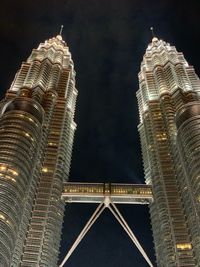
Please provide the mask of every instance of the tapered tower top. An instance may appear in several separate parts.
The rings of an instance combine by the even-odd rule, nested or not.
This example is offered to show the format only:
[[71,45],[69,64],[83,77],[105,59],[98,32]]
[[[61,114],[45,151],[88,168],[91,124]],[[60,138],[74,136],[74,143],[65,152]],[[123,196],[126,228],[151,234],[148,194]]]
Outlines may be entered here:
[[51,47],[52,47],[56,50],[60,50],[62,51],[66,54],[70,53],[69,52],[69,50],[67,44],[64,40],[62,36],[62,32],[63,26],[62,24],[61,27],[59,34],[54,37],[47,39],[44,43],[40,43],[39,47],[37,48],[40,49],[45,47],[47,49]]
[[[158,61],[160,61],[159,64],[163,65],[164,64],[169,60],[173,61],[174,63],[174,60],[178,61],[177,57],[181,54],[179,53],[178,53],[175,47],[176,46],[171,46],[169,43],[164,41],[165,40],[160,39],[155,36],[153,27],[151,27],[152,36],[152,40],[151,41],[148,45],[144,55],[143,58],[142,65],[141,63],[141,68],[144,67],[154,68],[158,63]],[[155,57],[157,59],[157,63],[154,62],[155,60],[154,61]],[[172,53],[174,56],[169,57]],[[151,60],[151,64],[149,64],[150,62]]]

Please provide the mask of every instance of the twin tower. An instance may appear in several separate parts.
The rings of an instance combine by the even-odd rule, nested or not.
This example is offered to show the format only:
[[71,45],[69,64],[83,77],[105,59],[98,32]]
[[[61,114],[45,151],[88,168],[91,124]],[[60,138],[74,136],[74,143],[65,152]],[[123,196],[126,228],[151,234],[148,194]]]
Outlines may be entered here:
[[[74,67],[69,50],[61,35],[59,35],[40,44],[38,48],[33,50],[29,58],[22,65],[5,97],[0,103],[0,267],[57,267],[61,230],[65,205],[62,195],[64,184],[68,179],[75,127],[74,115],[77,93]],[[139,77],[139,83],[140,87],[137,93],[140,117],[139,130],[141,140],[146,183],[153,192],[154,201],[149,205],[157,260],[157,267],[200,267],[200,132],[200,82],[193,68],[189,66],[182,53],[177,52],[176,48],[165,42],[154,37],[147,49],[142,62]]]

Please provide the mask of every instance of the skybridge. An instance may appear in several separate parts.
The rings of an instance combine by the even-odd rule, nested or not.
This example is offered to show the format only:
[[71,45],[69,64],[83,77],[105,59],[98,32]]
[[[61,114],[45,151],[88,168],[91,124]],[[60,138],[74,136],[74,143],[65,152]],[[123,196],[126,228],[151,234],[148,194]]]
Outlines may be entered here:
[[150,204],[153,200],[151,186],[138,184],[127,184],[105,183],[64,183],[64,191],[62,195],[66,203],[101,203],[105,198],[109,198],[112,203],[119,204]]
[[86,224],[83,229],[66,255],[59,267],[63,267],[78,245],[104,210],[108,208],[113,215],[120,224],[131,240],[140,252],[149,266],[153,267],[152,263],[131,229],[122,215],[116,205],[119,204],[149,204],[153,202],[153,198],[151,186],[142,184],[128,184],[106,183],[71,183],[69,182],[64,184],[64,189],[62,197],[66,203],[97,203],[98,205],[96,209]]

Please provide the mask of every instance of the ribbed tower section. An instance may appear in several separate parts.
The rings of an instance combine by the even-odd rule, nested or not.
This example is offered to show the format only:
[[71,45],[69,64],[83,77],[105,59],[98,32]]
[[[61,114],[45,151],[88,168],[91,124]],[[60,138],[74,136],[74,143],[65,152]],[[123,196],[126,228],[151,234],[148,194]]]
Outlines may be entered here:
[[[188,104],[189,110],[191,103],[196,103],[195,106],[198,110],[199,106],[200,82],[192,66],[189,66],[182,53],[177,52],[175,47],[165,42],[154,37],[147,49],[141,64],[141,70],[139,74],[139,89],[137,93],[140,117],[139,130],[141,140],[146,183],[152,185],[154,197],[154,203],[150,205],[150,212],[158,267],[168,267],[199,266],[198,256],[195,247],[190,219],[189,216],[191,209],[194,213],[194,206],[191,200],[191,192],[188,185],[188,177],[185,170],[179,147],[177,144],[177,130],[183,122],[182,115]],[[178,110],[185,108],[178,117],[178,125],[175,119]],[[195,136],[195,131],[193,127],[185,124],[185,127],[189,127]],[[180,138],[187,138],[180,128],[180,134]]]
[[33,50],[29,58],[22,65],[5,97],[0,104],[1,111],[0,124],[0,234],[0,266],[7,267],[37,267],[52,267],[57,266],[58,255],[64,209],[64,203],[61,198],[63,183],[68,180],[74,133],[76,128],[74,120],[74,115],[77,92],[75,85],[75,71],[69,50],[61,35],[59,35],[40,44],[38,48]]
[[184,170],[187,178],[182,185],[184,199],[185,201],[186,212],[190,229],[192,240],[193,245],[197,260],[197,266],[200,266],[200,202],[200,101],[194,101],[184,105],[178,112],[176,117],[177,129],[178,129],[177,136],[177,140]]

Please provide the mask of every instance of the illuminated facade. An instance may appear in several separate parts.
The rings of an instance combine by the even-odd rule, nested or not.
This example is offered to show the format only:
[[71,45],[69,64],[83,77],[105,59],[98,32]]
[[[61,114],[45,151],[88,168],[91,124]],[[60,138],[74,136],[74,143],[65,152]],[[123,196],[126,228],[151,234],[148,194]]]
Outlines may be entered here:
[[69,50],[61,35],[59,35],[40,44],[38,48],[33,50],[27,61],[22,63],[21,68],[17,73],[13,82],[5,97],[0,103],[0,217],[0,267],[58,267],[58,256],[61,232],[65,203],[99,203],[97,208],[60,265],[62,267],[88,231],[103,211],[108,208],[123,228],[142,255],[148,266],[154,267],[134,234],[115,204],[150,204],[153,200],[151,186],[145,185],[89,183],[69,183],[68,179],[75,126],[74,115],[77,92],[75,85],[75,71]]
[[141,140],[145,175],[147,185],[152,185],[154,201],[150,206],[150,210],[157,262],[158,267],[167,267],[200,266],[199,251],[200,243],[199,210],[199,196],[200,166],[199,160],[200,152],[200,140],[199,136],[200,130],[200,96],[200,82],[192,66],[189,66],[182,53],[177,52],[175,47],[165,42],[154,37],[151,44],[148,46],[141,65],[141,70],[139,74],[139,89],[137,93],[140,117],[139,130]]
[[74,120],[74,115],[77,93],[75,86],[75,71],[69,50],[61,35],[59,35],[40,44],[38,48],[33,50],[29,58],[22,65],[5,97],[0,103],[0,235],[0,267],[57,267],[60,239],[65,203],[100,203],[94,213],[60,266],[62,267],[95,221],[105,208],[109,208],[141,253],[149,266],[153,266],[144,250],[120,213],[115,204],[150,204],[150,209],[157,261],[158,267],[200,267],[200,222],[199,218],[200,188],[200,165],[199,161],[200,153],[200,82],[194,71],[193,67],[189,66],[182,53],[178,53],[174,47],[154,37],[145,54],[139,75],[140,88],[137,94],[139,106],[140,118],[139,130],[141,138],[145,175],[147,185],[67,183],[68,179],[74,134],[76,127]]
[[29,58],[22,65],[5,97],[0,104],[1,113],[0,122],[0,232],[0,266],[5,267],[15,266],[28,267],[41,266],[52,267],[57,265],[59,247],[64,208],[64,201],[61,197],[63,190],[63,183],[67,181],[69,172],[74,132],[76,128],[74,121],[74,114],[77,92],[75,85],[75,73],[71,55],[66,44],[59,35],[40,44],[38,48],[33,50]]

